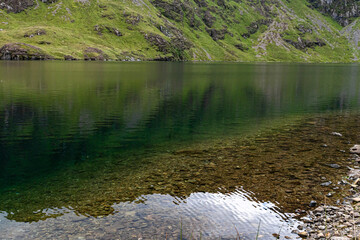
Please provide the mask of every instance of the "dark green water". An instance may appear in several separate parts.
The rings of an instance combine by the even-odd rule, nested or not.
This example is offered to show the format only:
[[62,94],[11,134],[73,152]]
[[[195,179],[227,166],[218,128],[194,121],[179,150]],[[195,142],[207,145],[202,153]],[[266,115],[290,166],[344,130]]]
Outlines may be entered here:
[[[156,160],[166,158],[166,154],[209,140],[236,139],[289,119],[328,113],[339,114],[358,110],[360,106],[360,84],[357,65],[260,64],[206,63],[116,63],[58,62],[0,62],[0,194],[0,229],[5,239],[23,239],[24,235],[31,239],[88,238],[85,234],[92,234],[94,226],[98,226],[96,238],[113,238],[120,235],[123,239],[153,236],[164,237],[166,230],[170,236],[179,236],[179,222],[184,221],[188,231],[203,232],[204,236],[229,238],[237,236],[232,225],[239,223],[244,238],[253,238],[260,217],[265,221],[263,228],[267,235],[277,231],[284,221],[291,221],[291,212],[287,212],[276,202],[263,202],[252,196],[257,193],[255,189],[244,189],[239,181],[234,190],[216,194],[208,182],[203,189],[170,194],[161,191],[149,183],[146,190],[135,193],[135,189],[143,189],[144,181],[137,180],[143,173],[167,164]],[[121,197],[110,195],[123,185],[128,193],[122,192]],[[171,178],[168,169],[162,179],[155,182],[165,182]],[[192,221],[204,225],[199,227],[190,227]],[[195,160],[191,163],[194,169],[198,167]],[[99,200],[101,194],[109,198]],[[176,203],[178,198],[187,200]],[[119,224],[124,227],[110,228]],[[162,227],[167,228],[161,232],[157,231]],[[104,201],[106,206],[99,207]]]

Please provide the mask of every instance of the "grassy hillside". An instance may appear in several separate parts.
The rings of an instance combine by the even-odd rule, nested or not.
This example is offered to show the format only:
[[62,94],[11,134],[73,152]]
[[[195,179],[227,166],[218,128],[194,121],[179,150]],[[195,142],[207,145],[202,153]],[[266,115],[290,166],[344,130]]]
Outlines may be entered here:
[[233,61],[280,61],[303,62],[346,62],[357,61],[358,50],[353,41],[352,33],[357,32],[356,24],[352,24],[352,31],[345,31],[341,25],[330,17],[322,14],[305,0],[284,1],[280,0],[246,0],[242,1],[218,0],[66,0],[50,1],[28,0],[22,9],[15,8],[22,0],[11,0],[7,5],[0,5],[0,44],[0,59],[53,59],[120,60],[178,60]]

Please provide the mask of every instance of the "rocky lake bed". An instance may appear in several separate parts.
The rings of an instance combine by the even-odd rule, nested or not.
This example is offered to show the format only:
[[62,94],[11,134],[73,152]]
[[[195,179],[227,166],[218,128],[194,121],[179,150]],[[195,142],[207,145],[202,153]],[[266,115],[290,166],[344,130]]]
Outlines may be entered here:
[[[326,198],[332,197],[332,193],[330,192],[325,196],[322,204],[314,209],[308,212],[306,216],[300,219],[305,223],[297,226],[298,229],[293,231],[293,232],[298,234],[301,238],[314,239],[326,239],[341,240],[360,239],[360,190],[359,182],[360,180],[360,165],[359,167],[360,158],[356,149],[354,152],[354,147],[359,146],[356,145],[350,149],[351,156],[348,159],[349,163],[347,167],[349,170],[348,174],[340,181],[332,186],[335,191],[339,188],[335,185],[350,185],[347,196],[342,199],[338,199],[335,205],[326,204]],[[329,186],[333,184],[330,182],[326,182],[322,184]],[[309,204],[315,206],[316,206],[316,202],[314,201]]]

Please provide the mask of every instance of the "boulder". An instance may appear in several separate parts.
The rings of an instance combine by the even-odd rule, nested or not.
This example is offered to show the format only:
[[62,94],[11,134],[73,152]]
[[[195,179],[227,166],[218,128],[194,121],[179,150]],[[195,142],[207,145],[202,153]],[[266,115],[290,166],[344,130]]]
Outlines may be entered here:
[[37,47],[28,44],[22,43],[9,43],[0,48],[0,59],[3,60],[46,60],[53,59],[53,57],[49,55],[48,55],[41,49]]
[[84,50],[84,60],[89,61],[103,61],[109,58],[108,57],[106,54],[104,54],[102,50],[96,48],[90,47],[89,47]]

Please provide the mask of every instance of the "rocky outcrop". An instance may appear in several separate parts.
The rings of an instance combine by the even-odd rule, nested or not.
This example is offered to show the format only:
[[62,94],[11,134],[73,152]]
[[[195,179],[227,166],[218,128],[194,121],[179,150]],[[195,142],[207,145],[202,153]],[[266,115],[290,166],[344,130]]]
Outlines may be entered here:
[[124,35],[117,29],[118,28],[102,25],[96,25],[95,24],[94,29],[99,35],[104,35],[102,34],[106,32],[117,36],[119,37]]
[[84,60],[89,61],[103,61],[109,59],[109,57],[101,50],[97,48],[89,47],[85,49],[83,54],[84,56]]
[[0,48],[0,59],[3,60],[48,60],[53,59],[53,57],[48,55],[41,49],[37,47],[28,44],[22,43],[9,43]]
[[213,29],[206,29],[206,30],[211,38],[215,41],[221,40],[225,39],[225,34],[228,33],[227,28],[219,29],[215,29],[211,28]]
[[164,38],[157,34],[151,33],[146,33],[144,36],[147,41],[152,45],[158,48],[158,50],[164,53],[166,53],[168,52],[169,44]]
[[78,59],[70,55],[65,55],[64,58],[64,60],[69,61],[71,61],[78,60]]
[[[165,54],[172,54],[172,56],[169,56],[165,57],[166,61],[171,60],[184,60],[184,52],[189,49],[194,45],[184,37],[183,36],[179,34],[169,40],[171,41],[169,42],[159,35],[157,34],[151,33],[147,33],[144,37],[150,44],[156,47],[161,52]],[[163,56],[155,60],[164,60]]]
[[[10,13],[17,13],[21,12],[30,7],[34,6],[34,0],[1,0],[0,3],[0,9],[3,9]],[[49,4],[56,2],[58,0],[41,0],[41,2]]]
[[347,1],[339,0],[309,0],[310,4],[315,8],[324,14],[330,15],[333,19],[340,23],[342,26],[346,26],[350,24],[352,22],[352,18],[359,17],[360,15],[360,1],[358,0],[345,0]]
[[262,25],[269,26],[272,22],[272,20],[270,19],[261,19],[253,22],[248,26],[247,27],[247,32],[243,34],[242,35],[243,38],[249,38],[251,35],[256,33]]
[[284,41],[295,47],[297,49],[301,50],[305,50],[309,48],[322,47],[326,45],[326,43],[319,39],[315,41],[305,40],[299,37],[297,41],[290,40],[288,39],[284,39]]
[[18,13],[34,5],[34,1],[32,0],[2,0],[0,3],[0,9],[3,9],[7,11],[7,12]]
[[37,29],[37,30],[33,32],[29,32],[25,34],[24,35],[25,38],[31,38],[35,36],[47,35],[46,34],[46,30],[42,29]]

